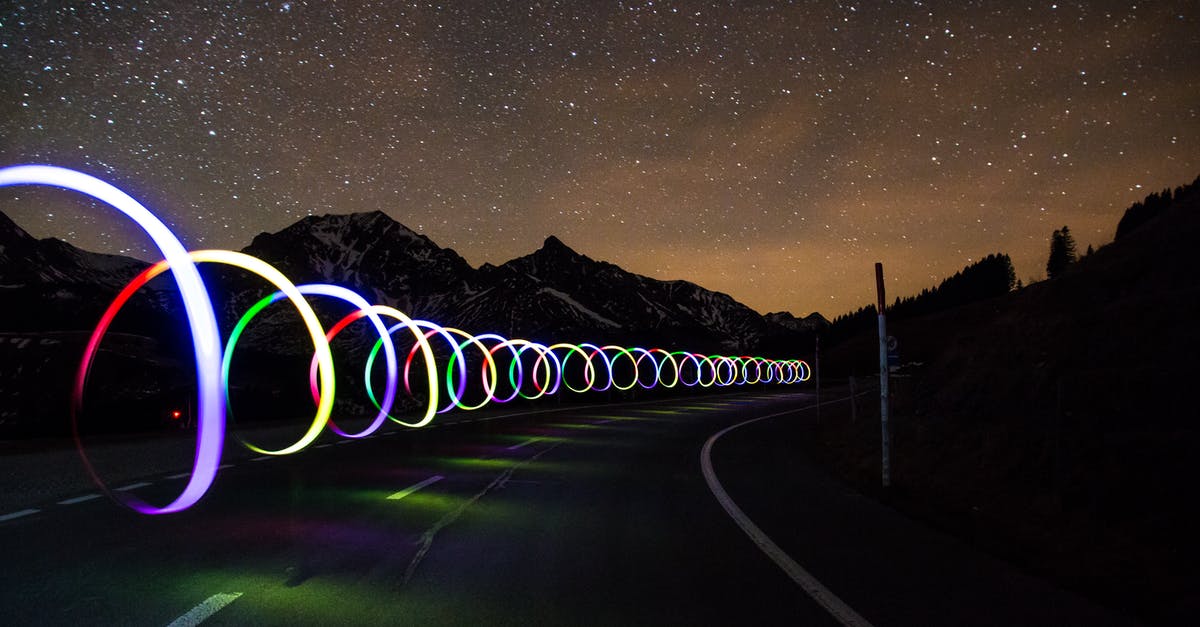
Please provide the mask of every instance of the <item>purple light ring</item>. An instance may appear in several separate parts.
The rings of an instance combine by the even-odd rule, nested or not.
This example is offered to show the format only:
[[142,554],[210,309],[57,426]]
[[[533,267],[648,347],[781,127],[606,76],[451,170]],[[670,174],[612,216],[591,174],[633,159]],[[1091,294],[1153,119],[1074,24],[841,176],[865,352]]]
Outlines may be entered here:
[[197,375],[198,398],[197,443],[191,475],[181,494],[164,507],[156,508],[126,492],[121,493],[125,505],[143,514],[162,514],[178,512],[189,508],[202,498],[214,481],[222,454],[225,426],[224,402],[220,379],[221,363],[221,343],[215,315],[207,289],[183,245],[163,222],[137,201],[111,184],[81,172],[49,165],[22,165],[0,169],[0,187],[15,185],[44,185],[72,190],[91,197],[118,210],[134,221],[151,239],[167,261],[180,292],[192,337]]

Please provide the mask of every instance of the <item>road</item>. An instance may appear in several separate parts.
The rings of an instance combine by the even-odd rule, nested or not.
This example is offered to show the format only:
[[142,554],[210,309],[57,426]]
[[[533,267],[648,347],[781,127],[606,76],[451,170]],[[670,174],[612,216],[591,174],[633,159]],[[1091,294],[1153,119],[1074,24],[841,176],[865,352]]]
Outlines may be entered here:
[[[0,593],[6,625],[314,625],[337,624],[434,625],[818,625],[1125,624],[1118,617],[907,519],[838,485],[793,453],[814,401],[810,394],[757,392],[572,409],[380,434],[367,440],[323,445],[285,458],[232,457],[208,497],[183,514],[154,517],[133,514],[87,491],[0,509]],[[853,613],[835,617],[753,540],[714,495],[713,478],[763,537]],[[183,486],[175,467],[133,481],[141,497],[163,503]],[[712,474],[706,482],[701,453],[708,441]]]

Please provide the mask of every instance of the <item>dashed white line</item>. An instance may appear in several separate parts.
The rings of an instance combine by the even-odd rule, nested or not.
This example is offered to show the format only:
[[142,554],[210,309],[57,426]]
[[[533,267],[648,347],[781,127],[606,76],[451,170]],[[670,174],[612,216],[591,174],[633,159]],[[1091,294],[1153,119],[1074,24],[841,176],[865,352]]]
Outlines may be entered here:
[[34,508],[30,508],[3,515],[0,515],[0,522],[3,522],[27,516],[38,513],[42,510]]
[[402,499],[426,487],[443,479],[444,477],[440,475],[434,475],[414,485],[393,494],[387,497],[388,500],[397,500]]
[[512,451],[537,442],[544,439],[540,437],[536,437],[508,447],[506,450]]
[[317,449],[324,448],[332,446],[333,445],[329,443],[325,443],[325,444],[316,445],[312,448]]
[[167,476],[163,479],[171,480],[175,480],[189,477],[192,474],[189,472],[182,472],[184,473],[179,473]]
[[56,504],[63,505],[71,505],[80,503],[100,498],[103,495],[96,493],[89,494],[59,501]]
[[341,445],[343,445],[348,444],[352,442],[352,440],[340,440],[336,442],[336,444]]
[[268,460],[273,458],[273,456],[265,455],[257,457],[253,458],[252,458],[248,461],[255,462],[256,462]]
[[223,469],[231,468],[235,466],[235,464],[223,464],[218,467],[218,470]]
[[218,611],[231,603],[243,594],[239,593],[219,593],[210,597],[186,613],[173,620],[167,627],[195,627]]
[[139,482],[120,487],[114,489],[117,491],[128,491],[152,485],[152,483],[148,482]]

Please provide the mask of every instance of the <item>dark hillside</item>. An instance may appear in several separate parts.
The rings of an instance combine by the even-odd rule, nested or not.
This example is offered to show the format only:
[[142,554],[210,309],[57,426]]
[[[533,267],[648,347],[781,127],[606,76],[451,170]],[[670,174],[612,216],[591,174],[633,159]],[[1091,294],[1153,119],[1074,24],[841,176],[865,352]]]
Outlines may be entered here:
[[[1175,622],[1200,608],[1200,545],[1192,528],[1200,513],[1193,495],[1194,462],[1200,452],[1200,433],[1191,364],[1200,352],[1200,255],[1200,190],[1192,186],[1173,196],[1170,204],[1117,241],[1080,260],[1063,275],[1003,296],[931,315],[889,323],[889,332],[899,339],[903,362],[916,362],[894,377],[894,489],[884,497],[1004,556],[1155,622]],[[812,450],[868,489],[878,491],[878,407],[867,401],[863,409],[874,407],[874,419],[824,422]],[[873,325],[824,356],[824,367],[865,376],[876,371],[877,347]]]

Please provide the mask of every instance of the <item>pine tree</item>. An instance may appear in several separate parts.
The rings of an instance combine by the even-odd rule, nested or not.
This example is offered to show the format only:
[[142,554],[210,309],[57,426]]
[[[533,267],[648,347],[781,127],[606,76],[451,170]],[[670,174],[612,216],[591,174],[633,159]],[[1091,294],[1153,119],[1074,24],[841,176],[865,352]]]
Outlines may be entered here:
[[1058,277],[1072,264],[1077,260],[1076,245],[1068,227],[1064,226],[1061,230],[1056,230],[1052,233],[1050,252],[1047,264],[1047,277],[1051,279]]

